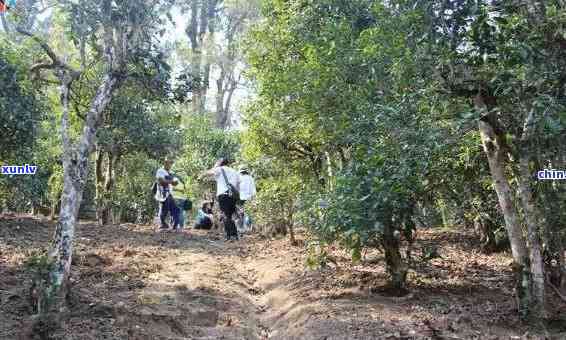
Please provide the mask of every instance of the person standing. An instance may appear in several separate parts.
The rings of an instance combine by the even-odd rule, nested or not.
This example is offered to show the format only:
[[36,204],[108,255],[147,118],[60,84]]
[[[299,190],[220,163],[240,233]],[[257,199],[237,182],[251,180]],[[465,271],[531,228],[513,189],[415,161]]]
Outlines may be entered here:
[[184,182],[181,178],[171,174],[173,178],[178,180],[178,184],[172,188],[171,195],[173,199],[178,217],[178,228],[175,229],[178,231],[182,231],[185,225],[186,218],[187,214],[192,208],[192,201],[185,195],[186,187]]
[[217,199],[222,215],[222,219],[226,235],[226,240],[229,241],[233,239],[238,240],[238,234],[235,223],[233,219],[233,215],[236,210],[236,204],[238,199],[239,181],[239,175],[233,168],[229,167],[230,161],[226,158],[221,158],[216,162],[215,166],[202,174],[201,178],[205,176],[212,177],[216,180],[216,193]]
[[169,229],[169,226],[166,220],[168,216],[171,216],[173,220],[173,229],[177,229],[179,226],[179,212],[172,194],[173,186],[177,185],[178,181],[170,172],[173,161],[167,158],[166,157],[163,168],[158,169],[156,173],[157,189],[155,194],[155,198],[159,203],[160,231]]
[[248,230],[250,224],[249,217],[245,213],[245,206],[246,202],[252,199],[256,194],[256,189],[255,182],[252,176],[250,175],[249,170],[245,165],[241,165],[239,169],[240,183],[240,203],[239,201],[241,207],[238,212],[239,217],[239,221],[243,230]]

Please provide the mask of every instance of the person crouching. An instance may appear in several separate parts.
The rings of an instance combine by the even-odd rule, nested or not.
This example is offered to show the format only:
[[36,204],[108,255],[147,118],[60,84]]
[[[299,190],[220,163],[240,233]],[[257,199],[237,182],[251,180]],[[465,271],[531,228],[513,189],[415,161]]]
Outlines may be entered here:
[[198,209],[195,225],[195,229],[211,230],[213,223],[213,217],[212,210],[211,206],[209,202],[204,202],[199,210]]

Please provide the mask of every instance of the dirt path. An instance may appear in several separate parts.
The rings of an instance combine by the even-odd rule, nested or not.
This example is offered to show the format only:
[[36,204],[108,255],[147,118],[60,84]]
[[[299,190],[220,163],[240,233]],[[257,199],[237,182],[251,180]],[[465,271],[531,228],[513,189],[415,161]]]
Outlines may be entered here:
[[[258,302],[251,293],[255,272],[245,272],[242,263],[245,258],[245,248],[238,246],[228,247],[221,242],[208,240],[201,236],[192,236],[185,241],[193,247],[181,251],[170,253],[159,261],[163,269],[149,276],[145,287],[136,293],[137,307],[127,313],[130,315],[117,323],[121,324],[137,322],[133,336],[142,337],[149,334],[154,338],[159,336],[169,339],[190,337],[197,339],[257,339],[264,336],[264,328],[258,315]],[[187,237],[175,235],[163,235],[164,238],[171,237]]]
[[[176,339],[519,339],[544,339],[543,334],[530,329],[517,319],[511,289],[510,258],[506,255],[483,255],[473,251],[475,247],[463,233],[436,232],[420,235],[421,244],[441,244],[440,257],[414,270],[418,273],[409,277],[410,295],[402,298],[388,297],[379,289],[386,281],[382,254],[370,251],[362,264],[352,265],[346,253],[338,249],[331,251],[339,265],[316,271],[305,270],[305,250],[301,247],[290,247],[286,239],[268,240],[255,236],[246,236],[240,242],[224,243],[218,233],[192,231],[188,234],[156,233],[150,227],[127,224],[100,228],[90,223],[80,223],[77,232],[69,310],[60,329],[29,329],[33,308],[28,299],[31,275],[23,262],[46,247],[54,225],[47,221],[26,217],[0,217],[0,339],[39,339],[38,331],[47,331],[52,339],[76,340],[93,339],[171,340]],[[566,330],[561,326],[546,335],[550,339],[565,339]],[[564,325],[564,319],[556,322]]]
[[155,257],[146,255],[142,250],[130,245],[125,246],[122,253],[133,259],[133,264],[141,256],[146,258],[142,260],[145,265],[156,266],[158,270],[148,274],[143,281],[143,287],[134,291],[122,292],[121,301],[112,307],[112,314],[115,318],[114,327],[127,330],[127,337],[134,339],[261,339],[269,337],[268,328],[262,324],[261,315],[265,307],[260,304],[254,285],[257,271],[244,265],[250,253],[245,243],[225,243],[213,235],[203,232],[192,233],[191,235],[169,233],[153,234],[148,230],[146,236],[159,245],[154,251]]

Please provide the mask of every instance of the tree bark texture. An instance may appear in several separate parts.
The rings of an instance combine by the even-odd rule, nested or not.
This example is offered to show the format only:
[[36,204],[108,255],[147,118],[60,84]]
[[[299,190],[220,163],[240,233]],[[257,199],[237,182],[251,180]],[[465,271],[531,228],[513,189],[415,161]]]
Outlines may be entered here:
[[[97,208],[96,206],[97,219],[99,226],[107,225],[112,221],[113,224],[112,213],[112,208],[111,195],[114,188],[115,180],[115,171],[119,158],[118,152],[106,151],[100,150],[97,152],[96,169],[96,200]],[[105,155],[108,155],[105,162]]]
[[527,228],[527,240],[523,234],[521,220],[518,211],[513,202],[513,196],[510,183],[505,172],[505,161],[506,155],[512,156],[505,142],[504,132],[497,122],[496,112],[487,112],[485,104],[479,94],[476,98],[476,106],[484,115],[479,122],[479,129],[484,150],[487,157],[490,171],[503,215],[511,246],[517,280],[516,289],[519,313],[525,318],[541,319],[545,317],[545,304],[544,267],[542,257],[542,249],[540,240],[539,215],[529,182],[533,180],[529,165],[530,161],[528,144],[534,124],[534,111],[530,112],[526,118],[521,139],[518,162],[511,157],[519,171],[516,177],[518,185],[517,190],[521,205],[525,224]]
[[503,144],[502,137],[497,135],[493,125],[489,118],[493,119],[493,114],[489,113],[490,117],[482,118],[479,122],[479,129],[484,151],[487,157],[490,171],[494,184],[494,186],[502,212],[504,216],[505,224],[511,245],[513,260],[520,265],[524,265],[527,257],[527,249],[520,222],[520,219],[513,201],[512,191],[505,172],[505,161],[506,151]]
[[294,201],[290,201],[288,207],[288,212],[287,217],[288,223],[289,239],[290,243],[292,246],[296,246],[297,242],[295,237],[294,226]]
[[52,311],[59,311],[64,308],[64,304],[67,291],[67,284],[70,272],[73,250],[73,242],[78,212],[89,170],[89,156],[93,149],[96,131],[96,126],[102,112],[108,104],[118,83],[118,78],[110,74],[106,74],[92,101],[86,117],[86,121],[78,145],[73,145],[68,135],[69,87],[70,82],[62,81],[61,96],[63,107],[62,125],[63,147],[64,153],[63,158],[64,180],[59,217],[51,246],[48,253],[48,259],[51,266],[47,283],[40,293],[37,310],[41,313]]
[[526,117],[521,138],[521,148],[519,158],[517,181],[518,181],[518,194],[522,203],[523,213],[527,229],[527,236],[529,256],[531,287],[533,302],[531,305],[532,312],[530,313],[536,318],[543,318],[546,316],[545,293],[545,283],[544,264],[542,256],[542,249],[540,237],[539,219],[540,215],[535,201],[530,183],[534,178],[529,167],[531,150],[531,137],[533,136],[535,125],[535,110],[532,108]]
[[96,208],[96,214],[98,225],[100,226],[104,225],[103,221],[102,210],[104,195],[104,187],[103,189],[104,176],[103,172],[104,158],[105,153],[100,148],[96,153],[96,164],[95,168],[96,188],[95,196]]
[[539,230],[538,215],[531,189],[528,182],[531,178],[528,162],[526,155],[522,155],[519,161],[519,174],[518,178],[519,195],[521,200],[527,228],[527,235],[529,255],[531,290],[532,301],[529,313],[538,318],[542,318],[546,315],[545,308],[545,285],[544,266],[542,256],[542,249],[539,234]]
[[383,231],[382,243],[385,252],[385,256],[387,271],[390,276],[391,284],[393,289],[400,291],[405,290],[407,272],[408,268],[400,252],[400,234],[395,233],[395,229],[392,223],[385,223]]
[[223,129],[229,127],[231,120],[231,104],[234,92],[236,90],[241,77],[241,73],[236,79],[236,47],[234,43],[235,35],[240,28],[241,20],[236,20],[233,24],[229,26],[226,36],[227,52],[224,59],[219,61],[220,75],[216,82],[217,87],[216,102],[216,127]]

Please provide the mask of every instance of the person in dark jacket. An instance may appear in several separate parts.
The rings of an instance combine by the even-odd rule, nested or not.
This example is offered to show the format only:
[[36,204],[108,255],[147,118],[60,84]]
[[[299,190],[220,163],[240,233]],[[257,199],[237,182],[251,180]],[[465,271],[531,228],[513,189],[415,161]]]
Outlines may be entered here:
[[216,162],[215,166],[201,175],[200,178],[207,176],[215,179],[217,189],[216,194],[220,209],[222,212],[222,220],[224,225],[227,241],[239,239],[237,229],[233,218],[236,208],[237,199],[234,195],[230,195],[231,189],[239,190],[239,175],[237,171],[228,166],[231,162],[226,158],[221,158]]

